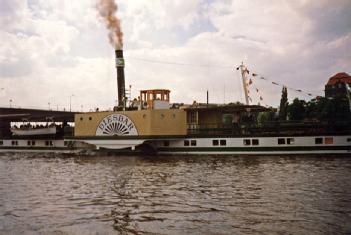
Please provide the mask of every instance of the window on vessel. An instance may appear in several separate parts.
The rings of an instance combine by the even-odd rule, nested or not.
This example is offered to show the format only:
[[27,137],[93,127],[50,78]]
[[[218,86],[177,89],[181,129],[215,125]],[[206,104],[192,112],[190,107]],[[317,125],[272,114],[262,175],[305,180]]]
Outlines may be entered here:
[[219,145],[219,141],[217,140],[212,140],[212,145],[214,146],[218,146]]
[[36,142],[35,141],[31,141],[31,145],[34,146],[36,145]]
[[285,143],[285,138],[278,138],[278,145],[284,145]]
[[326,137],[324,141],[325,141],[325,144],[333,144],[333,137]]
[[315,144],[323,144],[323,138],[315,138]]
[[45,146],[49,146],[49,141],[45,141]]
[[243,142],[244,145],[247,146],[251,145],[251,140],[249,139],[244,139]]
[[287,144],[289,145],[293,145],[294,143],[294,138],[287,138]]
[[92,120],[92,117],[89,117],[89,120]]
[[191,146],[196,146],[197,144],[196,140],[191,140]]
[[184,146],[189,146],[189,140],[184,140]]
[[255,146],[259,145],[259,139],[252,139],[252,145],[257,145]]
[[222,146],[226,146],[226,140],[220,140],[220,145]]
[[64,146],[68,146],[68,141],[64,141]]
[[347,142],[351,142],[351,138],[347,138]]
[[80,117],[80,121],[83,121],[83,117]]
[[170,145],[170,142],[168,141],[164,141],[163,144],[166,148],[167,147]]
[[27,145],[30,146],[31,145],[31,141],[27,141]]
[[0,145],[3,145],[3,141],[1,139],[0,141]]
[[49,141],[50,146],[53,146],[53,142],[51,141]]

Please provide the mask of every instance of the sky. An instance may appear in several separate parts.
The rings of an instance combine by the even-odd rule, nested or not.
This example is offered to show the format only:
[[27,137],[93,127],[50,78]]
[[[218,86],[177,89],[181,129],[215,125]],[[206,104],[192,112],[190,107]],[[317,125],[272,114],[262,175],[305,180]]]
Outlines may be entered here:
[[[121,19],[124,36],[124,45],[126,85],[131,85],[132,97],[138,97],[139,90],[159,88],[171,90],[171,102],[185,103],[206,102],[206,91],[209,90],[210,103],[244,102],[240,73],[235,69],[244,61],[250,72],[258,74],[250,87],[253,104],[258,104],[260,95],[263,99],[261,105],[278,106],[282,87],[274,85],[270,82],[275,82],[316,95],[324,95],[324,85],[331,76],[339,72],[351,73],[351,0],[250,0],[135,0],[123,1],[115,0],[119,8],[116,16]],[[102,110],[111,108],[115,105],[117,94],[114,49],[109,43],[107,30],[96,9],[97,0],[0,0],[0,106],[5,107],[13,106],[18,107],[62,109],[68,110],[71,103],[73,110],[86,111],[93,110],[98,107]],[[290,101],[296,97],[307,100],[313,98],[304,93],[288,90],[288,96]],[[270,81],[259,79],[260,75]]]

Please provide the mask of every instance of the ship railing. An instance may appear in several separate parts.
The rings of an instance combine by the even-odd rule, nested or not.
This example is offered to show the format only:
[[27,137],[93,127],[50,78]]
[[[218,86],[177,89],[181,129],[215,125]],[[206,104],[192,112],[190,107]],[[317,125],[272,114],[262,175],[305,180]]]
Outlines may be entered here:
[[266,125],[260,125],[255,123],[247,124],[239,124],[235,123],[231,124],[211,123],[194,125],[188,125],[188,134],[195,135],[230,135],[234,136],[257,135],[262,135],[266,136],[275,135],[314,135],[325,134],[323,135],[331,134],[351,134],[351,123],[346,121],[346,122],[331,123],[313,122],[281,122],[277,121],[275,122],[264,123]]

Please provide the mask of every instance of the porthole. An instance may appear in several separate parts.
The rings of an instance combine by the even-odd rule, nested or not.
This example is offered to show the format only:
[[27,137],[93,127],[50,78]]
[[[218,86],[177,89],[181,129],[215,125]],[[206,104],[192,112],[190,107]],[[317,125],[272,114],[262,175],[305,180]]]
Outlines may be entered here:
[[83,117],[80,117],[80,121],[83,121]]
[[90,122],[92,119],[92,117],[89,117]]
[[244,145],[247,146],[251,145],[251,140],[249,139],[244,139],[243,142]]
[[142,117],[145,119],[147,115],[145,114],[144,113]]
[[285,138],[278,138],[278,145],[285,145]]

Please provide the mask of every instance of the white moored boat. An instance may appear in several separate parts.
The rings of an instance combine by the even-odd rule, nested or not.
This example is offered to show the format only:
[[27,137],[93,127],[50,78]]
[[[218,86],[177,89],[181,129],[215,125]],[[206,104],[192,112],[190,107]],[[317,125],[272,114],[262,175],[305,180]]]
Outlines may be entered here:
[[51,135],[56,134],[56,126],[51,126],[53,127],[34,128],[32,128],[30,127],[25,129],[17,128],[11,128],[12,135],[24,136],[41,135]]

